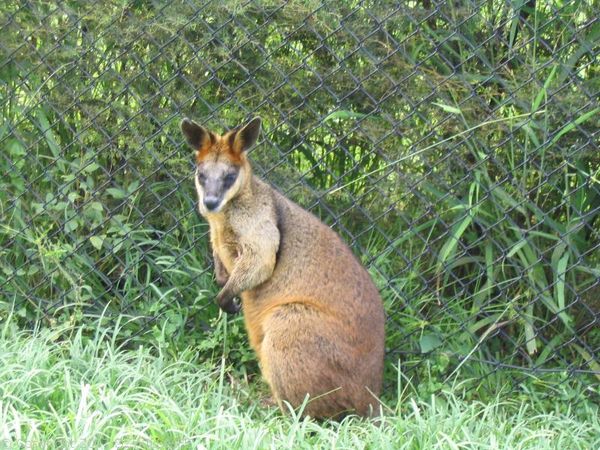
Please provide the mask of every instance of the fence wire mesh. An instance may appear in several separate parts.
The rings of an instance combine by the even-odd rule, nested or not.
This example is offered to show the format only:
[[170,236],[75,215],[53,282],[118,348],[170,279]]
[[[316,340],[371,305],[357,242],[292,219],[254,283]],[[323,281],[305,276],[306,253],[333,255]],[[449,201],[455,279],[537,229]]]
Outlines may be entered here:
[[460,372],[476,386],[498,390],[493,374],[507,369],[524,378],[558,372],[566,380],[578,374],[597,397],[600,372],[600,155],[598,151],[600,6],[595,2],[522,0],[308,1],[35,2],[8,0],[0,8],[1,202],[0,321],[11,315],[23,325],[85,324],[94,317],[120,322],[124,342],[150,338],[167,345],[178,340],[195,343],[202,351],[214,350],[215,288],[207,244],[207,226],[197,215],[192,180],[193,160],[177,128],[184,115],[222,131],[258,114],[264,120],[264,133],[251,155],[257,173],[338,231],[369,269],[381,291],[386,305],[388,361],[411,372],[425,360],[441,380]]

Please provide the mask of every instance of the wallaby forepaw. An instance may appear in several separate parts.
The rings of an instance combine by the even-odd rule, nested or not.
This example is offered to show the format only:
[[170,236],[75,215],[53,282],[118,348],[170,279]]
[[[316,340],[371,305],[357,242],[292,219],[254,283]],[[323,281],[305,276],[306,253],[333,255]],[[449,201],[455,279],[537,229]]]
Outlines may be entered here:
[[224,275],[217,273],[215,275],[215,280],[218,286],[222,287],[225,285],[229,278],[228,275]]
[[241,305],[239,299],[233,296],[228,295],[226,292],[221,291],[218,295],[215,302],[219,305],[220,309],[229,314],[237,314],[241,309]]

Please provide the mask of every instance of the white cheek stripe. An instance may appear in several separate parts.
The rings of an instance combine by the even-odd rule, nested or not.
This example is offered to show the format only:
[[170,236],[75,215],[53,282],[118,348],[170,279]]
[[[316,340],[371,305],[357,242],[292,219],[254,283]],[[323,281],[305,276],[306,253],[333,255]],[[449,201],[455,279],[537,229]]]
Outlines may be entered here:
[[238,175],[235,182],[226,192],[224,196],[221,204],[221,208],[228,202],[239,192],[241,185],[241,180],[244,175],[244,172],[242,168],[239,169]]
[[194,178],[196,189],[198,196],[198,207],[201,214],[204,215],[207,213],[206,207],[204,205],[204,193],[202,188],[198,180],[197,171],[194,177]]

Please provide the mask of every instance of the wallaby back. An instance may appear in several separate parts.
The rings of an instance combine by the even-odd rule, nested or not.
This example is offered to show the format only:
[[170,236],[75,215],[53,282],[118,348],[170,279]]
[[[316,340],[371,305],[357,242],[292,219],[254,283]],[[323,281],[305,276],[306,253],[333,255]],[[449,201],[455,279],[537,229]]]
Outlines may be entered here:
[[[209,222],[218,283],[225,285],[216,299],[224,310],[234,313],[237,308],[232,299],[240,295],[245,322],[251,345],[257,354],[263,375],[280,407],[286,402],[296,409],[309,397],[304,413],[317,418],[338,417],[348,413],[367,415],[376,414],[379,408],[377,397],[381,393],[384,346],[384,313],[381,298],[369,275],[340,237],[318,219],[251,174],[245,151],[239,153],[238,178],[231,189],[236,191],[222,194],[228,200],[211,212],[201,206],[200,210]],[[204,186],[196,182],[200,200],[206,199],[205,187],[210,174],[205,174]],[[214,158],[216,163],[224,163],[220,150],[215,150]],[[228,173],[226,169],[210,166],[208,170]],[[205,159],[213,146],[202,147]],[[244,140],[225,135],[227,141]],[[208,167],[199,163],[199,174]],[[222,142],[222,138],[216,135],[215,142]],[[245,133],[243,127],[234,133]],[[239,149],[250,147],[242,143]]]

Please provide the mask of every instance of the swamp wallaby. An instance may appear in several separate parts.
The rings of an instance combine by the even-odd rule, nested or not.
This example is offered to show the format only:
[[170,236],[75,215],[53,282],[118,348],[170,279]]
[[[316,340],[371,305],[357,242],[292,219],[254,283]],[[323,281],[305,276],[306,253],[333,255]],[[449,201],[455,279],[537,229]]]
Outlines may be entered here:
[[[258,139],[261,121],[256,117],[244,126],[238,127],[221,136],[188,119],[182,121],[181,128],[188,143],[196,152],[195,183],[199,199],[199,210],[209,223],[217,282],[223,287],[215,299],[224,312],[235,313],[242,308],[251,346],[257,354],[262,373],[280,407],[286,402],[296,409],[310,395],[304,414],[317,418],[338,418],[349,413],[366,416],[378,414],[379,406],[377,398],[381,391],[384,349],[384,312],[381,298],[369,275],[338,235],[314,216],[253,175],[246,152]],[[234,299],[241,296],[241,307]]]

